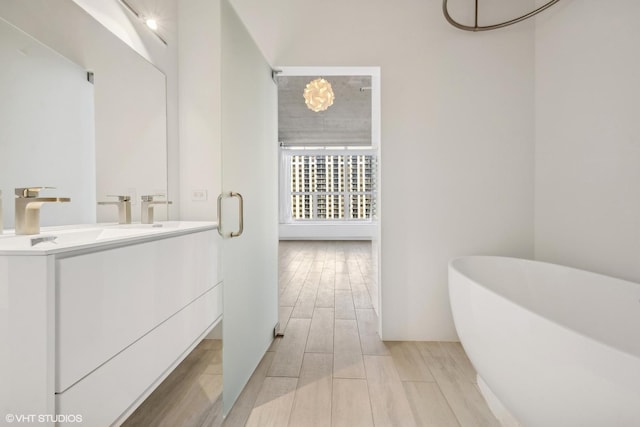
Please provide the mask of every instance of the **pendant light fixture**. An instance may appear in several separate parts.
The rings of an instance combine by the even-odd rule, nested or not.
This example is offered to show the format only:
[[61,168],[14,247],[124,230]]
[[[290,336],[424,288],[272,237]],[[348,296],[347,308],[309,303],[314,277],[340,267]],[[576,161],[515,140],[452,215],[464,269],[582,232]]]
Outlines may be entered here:
[[318,78],[307,84],[304,90],[304,95],[305,103],[309,109],[315,112],[326,111],[333,103],[335,96],[330,83],[323,78]]

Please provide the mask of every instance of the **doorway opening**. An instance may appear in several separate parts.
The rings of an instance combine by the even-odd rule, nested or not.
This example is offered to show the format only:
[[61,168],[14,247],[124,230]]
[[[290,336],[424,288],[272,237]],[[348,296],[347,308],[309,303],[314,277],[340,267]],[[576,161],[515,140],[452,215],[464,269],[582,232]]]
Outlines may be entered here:
[[[290,318],[314,318],[314,308],[333,309],[335,319],[354,318],[359,309],[364,317],[369,309],[375,314],[377,331],[381,333],[380,244],[381,192],[380,67],[282,67],[274,74],[278,89],[279,187],[279,238],[280,242],[279,289],[279,333],[285,333]],[[333,104],[316,112],[303,95],[309,84],[318,79],[328,82],[333,93]],[[314,94],[323,97],[326,88]]]

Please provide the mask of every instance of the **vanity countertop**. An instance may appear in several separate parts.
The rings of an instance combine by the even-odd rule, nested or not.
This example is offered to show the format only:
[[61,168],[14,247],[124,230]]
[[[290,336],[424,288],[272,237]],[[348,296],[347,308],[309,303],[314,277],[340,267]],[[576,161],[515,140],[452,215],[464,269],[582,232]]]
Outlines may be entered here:
[[0,256],[41,256],[69,252],[95,250],[134,244],[203,231],[217,229],[217,222],[191,221],[164,221],[151,224],[118,224],[112,223],[90,224],[50,227],[42,227],[39,235],[15,235],[12,230],[5,230],[4,234],[0,235]]

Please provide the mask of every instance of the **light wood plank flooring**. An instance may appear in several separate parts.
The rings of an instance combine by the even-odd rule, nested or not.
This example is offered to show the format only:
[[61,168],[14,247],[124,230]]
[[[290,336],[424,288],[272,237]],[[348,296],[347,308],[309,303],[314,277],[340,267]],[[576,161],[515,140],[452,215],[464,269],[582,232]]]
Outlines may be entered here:
[[382,342],[377,335],[377,317],[371,302],[377,291],[369,242],[284,242],[280,242],[280,323],[285,337],[276,339],[260,363],[232,410],[222,423],[220,413],[220,388],[219,343],[203,342],[167,379],[127,421],[126,426],[214,426],[235,427],[378,426],[484,427],[499,426],[480,394],[475,381],[475,372],[459,343],[429,342]]
[[268,427],[345,426],[385,426],[482,427],[499,426],[480,394],[476,384],[475,372],[459,343],[429,342],[382,342],[377,335],[377,317],[371,302],[377,291],[369,242],[300,242],[282,241],[280,245],[280,321],[284,336],[275,340],[224,423],[225,427],[255,426]]
[[203,340],[153,392],[121,426],[126,427],[180,427],[220,426],[222,420],[222,342],[218,340]]

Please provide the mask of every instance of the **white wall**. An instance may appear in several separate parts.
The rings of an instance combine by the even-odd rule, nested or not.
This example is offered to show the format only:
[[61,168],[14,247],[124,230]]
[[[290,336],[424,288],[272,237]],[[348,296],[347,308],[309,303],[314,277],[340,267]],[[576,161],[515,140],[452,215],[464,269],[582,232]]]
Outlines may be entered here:
[[[457,339],[450,312],[447,287],[447,262],[451,257],[469,254],[496,254],[526,257],[533,256],[533,27],[531,22],[489,33],[465,33],[450,27],[442,16],[440,0],[404,0],[400,2],[354,0],[349,2],[331,0],[321,3],[281,0],[276,4],[254,0],[233,0],[234,5],[268,60],[277,66],[381,66],[382,110],[381,206],[382,248],[382,330],[384,339],[451,340]],[[492,11],[519,13],[533,4],[530,0],[495,4],[483,14],[489,18]],[[323,25],[309,26],[310,17]]]
[[561,2],[538,19],[536,25],[536,185],[535,254],[538,259],[563,264],[640,282],[640,125],[638,103],[640,96],[640,57],[639,53],[640,28],[636,22],[640,12],[640,3],[635,0],[583,1]]
[[[219,1],[184,0],[179,3],[178,37],[179,47],[179,79],[180,179],[180,218],[184,220],[217,220],[216,199],[221,190],[221,127],[220,123],[221,107],[221,44],[220,40],[221,14]],[[207,200],[193,200],[192,196],[193,190],[206,190]]]
[[372,240],[376,234],[376,223],[349,224],[335,224],[317,223],[295,224],[287,224],[279,223],[279,240]]

